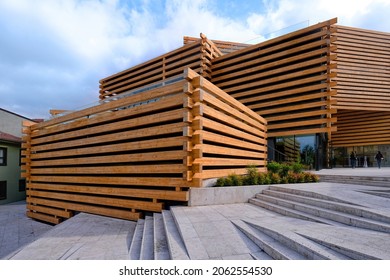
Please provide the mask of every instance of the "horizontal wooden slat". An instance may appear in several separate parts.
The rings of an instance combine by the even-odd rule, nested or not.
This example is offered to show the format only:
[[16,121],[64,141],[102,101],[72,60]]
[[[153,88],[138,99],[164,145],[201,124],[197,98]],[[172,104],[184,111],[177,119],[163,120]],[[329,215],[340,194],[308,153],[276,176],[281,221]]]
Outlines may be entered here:
[[54,216],[41,213],[39,213],[31,211],[27,211],[26,214],[29,218],[36,219],[50,223],[55,224],[59,224],[61,221],[61,219]]
[[[172,147],[180,147],[186,138],[186,137],[179,136],[177,137],[172,137],[164,138],[164,141],[156,141],[155,139],[142,141],[136,141],[127,143],[109,144],[104,145],[104,142],[98,149],[95,147],[82,147],[75,149],[70,146],[62,147],[69,149],[45,152],[48,150],[47,146],[40,146],[32,148],[34,153],[30,155],[31,159],[45,159],[56,157],[65,157],[72,156],[76,158],[80,156],[91,155],[91,162],[99,162],[99,160],[92,157],[95,155],[103,154],[102,157],[107,153],[127,152],[141,150],[150,150],[166,148],[167,149],[172,149]],[[164,159],[165,155],[176,158],[178,156],[170,153],[162,154],[156,151],[152,155],[146,152],[141,155],[133,155],[140,158],[138,160],[160,160]],[[119,163],[121,160],[120,154],[118,155]]]
[[[133,129],[133,127],[141,127],[147,125],[151,126],[168,121],[179,120],[183,120],[183,108],[178,110],[170,111],[156,114],[152,114],[147,116],[141,117],[134,119],[119,121],[113,123],[100,125],[100,129],[108,134],[109,132],[114,131],[126,129],[129,130]],[[86,137],[97,133],[95,126],[94,127],[81,129],[75,131],[62,133],[49,136],[32,139],[31,142],[34,145],[38,145],[42,143],[54,142],[57,141],[75,138]]]
[[[123,210],[99,206],[82,204],[73,202],[68,202],[52,200],[37,198],[31,198],[27,197],[27,208],[29,207],[29,203],[39,204],[46,205],[54,207],[58,207],[71,210],[107,216],[113,217],[130,220],[137,220],[141,217],[141,213],[137,212],[132,212],[129,210]],[[36,215],[32,216],[32,218],[40,220],[46,220],[39,216]],[[32,213],[31,211],[27,213]]]
[[161,199],[181,201],[188,201],[188,192],[186,191],[165,190],[155,189],[150,189],[119,187],[86,186],[82,185],[43,184],[38,183],[32,183],[28,185],[29,189],[44,190],[75,193],[96,194],[101,195],[120,196],[136,198],[142,198]]
[[181,94],[175,94],[167,96],[162,96],[158,101],[158,103],[155,102],[134,107],[130,110],[116,110],[112,111],[102,112],[92,117],[87,117],[81,118],[69,123],[63,123],[59,126],[46,127],[43,129],[32,131],[31,137],[34,138],[50,134],[55,134],[67,131],[88,127],[95,126],[101,123],[114,122],[120,119],[135,117],[138,115],[146,114],[146,113],[150,114],[156,111],[167,110],[178,106],[182,106],[183,101]]
[[212,120],[206,118],[202,118],[203,128],[205,129],[209,129],[216,130],[223,134],[227,134],[236,138],[242,138],[248,140],[246,141],[251,141],[255,143],[263,143],[265,142],[265,138],[258,137],[234,128],[224,125]]
[[[248,133],[262,137],[264,136],[264,135],[263,131],[259,130],[259,128],[253,127],[247,124],[241,119],[236,118],[236,114],[233,118],[232,116],[207,106],[203,106],[203,113],[206,117],[217,118],[219,122],[222,122],[229,125],[229,126],[237,128]],[[261,125],[263,129],[265,129],[265,125]],[[261,124],[258,123],[257,126],[260,126]]]
[[341,26],[336,26],[335,30],[337,34],[337,57],[336,61],[339,65],[337,73],[337,89],[338,93],[337,97],[338,101],[336,109],[355,110],[380,111],[390,111],[390,104],[387,100],[390,93],[390,85],[389,81],[390,75],[389,63],[390,57],[390,34],[388,33],[374,31]]
[[154,176],[156,177],[112,177],[106,176],[102,177],[94,176],[40,176],[36,175],[30,177],[31,182],[64,183],[77,183],[81,182],[87,184],[94,184],[117,185],[121,185],[144,186],[159,186],[163,187],[165,186],[169,186],[186,187],[185,182],[180,178],[169,178]]
[[[311,120],[298,121],[295,123],[295,127],[299,127],[311,125],[320,125],[328,123],[333,123],[337,121],[337,118],[335,117],[333,118],[326,118]],[[291,128],[292,127],[290,123],[281,123],[279,124],[273,124],[268,127],[272,130],[273,130],[290,127]]]
[[[336,104],[336,92],[333,88],[337,85],[337,66],[333,61],[337,58],[336,31],[332,27],[336,22],[335,18],[255,45],[227,55],[213,59],[212,71],[212,82],[223,90],[266,119],[268,123],[268,135],[293,134],[323,133],[322,124],[330,125],[329,121],[320,120],[325,115],[330,115],[335,112],[332,106]],[[311,117],[302,120],[306,115]],[[333,123],[334,129],[338,123]]]
[[181,47],[172,51],[150,60],[143,63],[137,65],[129,69],[124,70],[107,77],[100,80],[100,83],[105,85],[109,84],[116,83],[121,80],[125,79],[129,79],[133,74],[134,76],[139,75],[139,73],[145,72],[150,70],[150,66],[154,67],[154,65],[158,64],[158,67],[163,67],[162,60],[171,57],[180,57],[181,53],[185,52],[191,49],[199,49],[200,41],[193,44]]
[[192,41],[192,43],[181,47],[168,53],[146,62],[100,80],[100,98],[103,99],[117,93],[121,93],[142,86],[146,85],[152,82],[161,81],[171,78],[182,73],[185,68],[189,67],[205,77],[209,77],[211,72],[210,68],[211,64],[210,60],[222,54],[215,45],[204,36],[200,40]]
[[260,152],[263,147],[260,143],[257,144],[250,142],[229,137],[210,132],[204,131],[200,131],[193,134],[195,135],[199,135],[204,141],[208,141],[212,142],[219,143],[231,146],[240,147],[238,148],[244,147],[247,149],[259,150]]
[[172,94],[182,92],[184,81],[180,82],[179,82],[155,89],[149,90],[140,94],[136,94],[114,100],[110,102],[105,103],[91,107],[78,111],[62,116],[57,117],[47,121],[35,124],[31,126],[31,130],[40,129],[46,127],[50,127],[57,124],[61,124],[83,118],[90,118],[90,117],[100,113],[118,109],[118,108],[122,108],[132,104],[153,99]]
[[332,141],[332,147],[358,146],[375,145],[386,144],[390,144],[390,128],[388,124],[390,123],[390,112],[383,111],[357,110],[343,110],[339,109],[337,115],[339,126],[339,130],[333,134]]
[[[201,179],[207,179],[219,177],[223,177],[228,176],[232,174],[240,175],[244,175],[248,172],[246,168],[236,168],[232,169],[228,169],[208,170],[203,170],[203,172],[195,175]],[[267,171],[267,169],[265,168],[258,168],[258,171],[263,173]]]
[[[234,81],[239,78],[243,81],[257,79],[262,79],[265,77],[288,71],[295,70],[301,68],[307,67],[313,64],[320,64],[326,62],[326,56],[320,56],[324,54],[324,49],[318,49],[320,50],[309,51],[302,54],[298,54],[295,56],[282,59],[266,63],[263,63],[270,59],[268,58],[259,58],[258,61],[251,61],[249,62],[255,64],[255,66],[246,68],[237,66],[235,70],[237,70],[230,73],[213,78],[213,82],[218,82],[224,79],[224,82],[220,85],[227,86],[236,82]],[[304,59],[306,61],[299,62]],[[291,65],[292,62],[296,62],[295,63]],[[222,73],[227,71],[223,70]],[[242,75],[242,78],[239,76]]]
[[152,166],[148,165],[116,166],[118,165],[113,166],[85,167],[75,166],[77,167],[59,167],[37,168],[32,169],[31,173],[32,175],[45,174],[45,175],[52,174],[50,175],[69,174],[79,175],[86,174],[92,175],[94,174],[98,175],[107,174],[107,175],[114,174],[149,174],[154,173],[158,174],[162,173],[164,174],[179,173],[183,173],[183,164],[160,164]]
[[[241,149],[224,147],[206,144],[201,145],[202,152],[205,153],[212,154],[229,155],[241,157],[245,157],[249,158],[250,157],[257,158],[261,156],[262,155],[258,153],[261,152],[266,152],[266,147],[264,146],[259,148],[256,152],[254,151],[250,151]],[[194,150],[196,147],[198,146],[194,146]]]
[[[240,119],[245,123],[249,124],[253,127],[255,127],[261,130],[265,130],[266,128],[266,124],[264,119],[254,119],[252,115],[250,116],[241,111],[242,108],[238,108],[240,109],[235,111],[234,116]],[[231,105],[227,104],[223,102],[219,99],[206,92],[207,93],[204,93],[202,97],[204,101],[205,102],[210,105],[214,107],[218,108],[219,111],[221,111],[225,112],[225,114],[231,115]]]
[[102,197],[96,196],[90,194],[86,195],[78,194],[72,194],[66,193],[39,191],[32,190],[29,192],[32,197],[38,197],[54,199],[68,201],[80,202],[85,203],[101,205],[106,205],[118,207],[123,208],[139,208],[152,211],[161,211],[162,207],[161,203],[156,203],[144,201],[126,199],[118,198]]
[[268,137],[279,137],[283,136],[300,135],[308,134],[323,133],[334,132],[338,130],[336,129],[338,128],[334,127],[329,128],[323,127],[319,128],[315,128],[311,129],[306,128],[302,129],[294,129],[287,131],[282,131],[269,133]]
[[[82,139],[64,141],[56,143],[48,144],[44,144],[39,146],[35,146],[34,151],[51,150],[69,148],[75,147],[93,145],[91,144],[109,143],[115,141],[124,140],[128,140],[146,137],[155,137],[159,135],[169,134],[176,133],[181,133],[183,130],[183,124],[179,123],[175,123],[173,124],[161,125],[157,127],[137,129],[121,132],[101,135],[101,136],[90,137],[80,138]],[[31,144],[33,145],[35,144],[32,139]]]
[[246,166],[244,167],[251,165],[263,165],[265,160],[266,159],[251,159],[253,158],[247,159],[226,158],[214,158],[202,157],[204,158],[196,159],[194,160],[194,164],[201,164],[205,166]]
[[72,213],[68,211],[59,209],[57,208],[53,208],[42,206],[35,205],[31,204],[28,204],[28,209],[34,212],[39,212],[44,213],[58,217],[68,218],[72,217]]

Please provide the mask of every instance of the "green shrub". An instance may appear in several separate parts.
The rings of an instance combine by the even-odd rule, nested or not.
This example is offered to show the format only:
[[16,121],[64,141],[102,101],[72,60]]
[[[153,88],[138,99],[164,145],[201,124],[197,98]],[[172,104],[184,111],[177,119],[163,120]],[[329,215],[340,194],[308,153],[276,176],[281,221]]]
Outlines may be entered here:
[[259,175],[259,174],[258,170],[256,166],[248,166],[247,169],[247,173],[245,177],[244,178],[244,184],[247,185],[256,185],[260,184]]
[[242,176],[235,174],[231,174],[226,178],[231,182],[230,186],[242,186],[243,184],[243,180]]
[[273,161],[272,161],[268,163],[267,166],[268,171],[272,173],[279,173],[279,172],[281,168],[281,164],[277,162]]
[[281,167],[279,173],[281,177],[283,177],[287,176],[288,172],[293,168],[290,167],[292,166],[286,163],[283,164],[281,164]]
[[287,178],[288,183],[295,183],[297,182],[297,178],[296,173],[295,173],[291,171],[289,171],[286,177],[287,177]]
[[269,178],[271,182],[271,184],[277,184],[281,182],[281,178],[279,174],[277,173],[270,173],[269,176]]
[[297,173],[302,173],[303,169],[303,165],[299,163],[293,163],[291,167],[294,173],[299,174]]
[[307,183],[312,182],[312,178],[311,173],[307,172],[304,172],[302,173],[304,178],[304,182]]
[[225,177],[224,180],[224,186],[233,186],[233,182],[231,177],[227,176],[229,177]]
[[310,182],[311,181],[312,182],[319,182],[319,176],[315,174],[311,173],[310,172],[311,178]]
[[271,180],[270,175],[272,173],[262,173],[261,172],[260,177],[261,184],[271,184]]
[[245,175],[230,174],[226,177],[218,178],[215,185],[219,187],[226,186],[258,185],[271,184],[277,184],[300,183],[319,182],[319,177],[316,175],[309,172],[303,172],[303,165],[299,163],[295,163],[291,165],[287,163],[282,164],[275,162],[271,162],[267,164],[268,172],[264,173],[260,173],[258,169],[255,165],[251,165],[247,167],[247,171]]
[[304,173],[298,173],[294,174],[296,175],[296,182],[299,183],[305,183],[305,181],[306,177]]
[[217,179],[216,184],[217,187],[221,187],[225,186],[225,177],[221,177]]
[[288,184],[289,183],[288,178],[287,176],[282,176],[284,177],[281,177],[280,183],[284,184]]

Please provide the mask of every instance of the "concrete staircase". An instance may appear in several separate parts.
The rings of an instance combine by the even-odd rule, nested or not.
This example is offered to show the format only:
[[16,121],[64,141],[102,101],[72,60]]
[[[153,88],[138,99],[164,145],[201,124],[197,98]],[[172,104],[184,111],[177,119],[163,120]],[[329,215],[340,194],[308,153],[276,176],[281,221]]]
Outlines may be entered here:
[[390,177],[370,176],[362,176],[346,175],[342,175],[336,174],[338,175],[326,174],[319,174],[320,180],[320,182],[329,182],[345,184],[351,184],[360,185],[371,186],[390,187]]
[[390,233],[390,217],[363,207],[356,205],[331,197],[308,191],[304,191],[274,186],[270,186],[269,190],[266,190],[249,200],[250,203],[280,214],[296,218],[337,226],[344,225],[367,229],[381,232]]
[[[275,218],[266,222],[251,218],[233,218],[227,221],[234,230],[235,234],[229,234],[231,240],[226,240],[226,246],[241,243],[246,245],[246,259],[292,259],[296,260],[311,259],[376,259],[377,257],[360,248],[344,247],[340,244],[303,232],[293,231],[291,227],[300,228],[303,222],[312,225],[323,225],[340,229],[350,230],[355,228],[360,234],[373,232],[390,233],[390,217],[364,207],[352,204],[342,200],[312,192],[276,186],[272,186],[250,199],[247,207],[255,207],[254,211],[272,211],[272,215],[276,215],[288,220],[289,227],[278,226]],[[138,221],[129,247],[129,258],[135,260],[161,260],[216,259],[210,255],[208,248],[215,246],[215,250],[220,250],[216,244],[218,240],[218,234],[213,235],[210,228],[210,237],[201,239],[183,212],[188,211],[181,207],[172,207],[171,210],[165,210],[161,213],[156,213]],[[235,258],[229,253],[222,253],[218,259]],[[221,235],[220,240],[225,239]],[[283,216],[296,218],[291,219]],[[218,244],[223,248],[223,244]]]
[[168,260],[172,259],[183,260],[189,259],[188,254],[184,245],[183,240],[178,231],[178,228],[172,216],[171,211],[165,210],[161,213],[153,213],[153,216],[147,216],[143,219],[138,220],[130,245],[129,252],[129,259],[136,260]]

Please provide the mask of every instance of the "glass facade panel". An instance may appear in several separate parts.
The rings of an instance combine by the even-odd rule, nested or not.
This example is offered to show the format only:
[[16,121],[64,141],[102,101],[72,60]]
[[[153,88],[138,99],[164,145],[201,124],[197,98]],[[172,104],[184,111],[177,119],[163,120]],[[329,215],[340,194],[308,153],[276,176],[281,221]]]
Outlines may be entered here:
[[306,135],[304,136],[297,136],[277,137],[275,140],[275,155],[274,160],[278,162],[298,162],[304,164],[306,168],[311,169],[315,168],[317,159],[316,152],[316,135]]
[[368,145],[370,146],[347,147],[338,147],[333,149],[333,161],[332,159],[333,167],[352,167],[350,157],[351,152],[355,150],[357,158],[356,167],[377,167],[377,163],[375,157],[378,151],[380,151],[384,157],[384,159],[381,163],[381,166],[390,166],[390,145]]

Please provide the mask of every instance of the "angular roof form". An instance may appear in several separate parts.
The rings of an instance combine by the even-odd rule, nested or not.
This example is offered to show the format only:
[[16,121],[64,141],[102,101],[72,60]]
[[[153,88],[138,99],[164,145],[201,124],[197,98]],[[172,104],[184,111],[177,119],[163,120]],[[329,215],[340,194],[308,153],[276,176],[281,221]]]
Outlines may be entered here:
[[15,143],[21,143],[22,141],[22,139],[21,138],[4,132],[0,131],[0,141],[10,142]]

